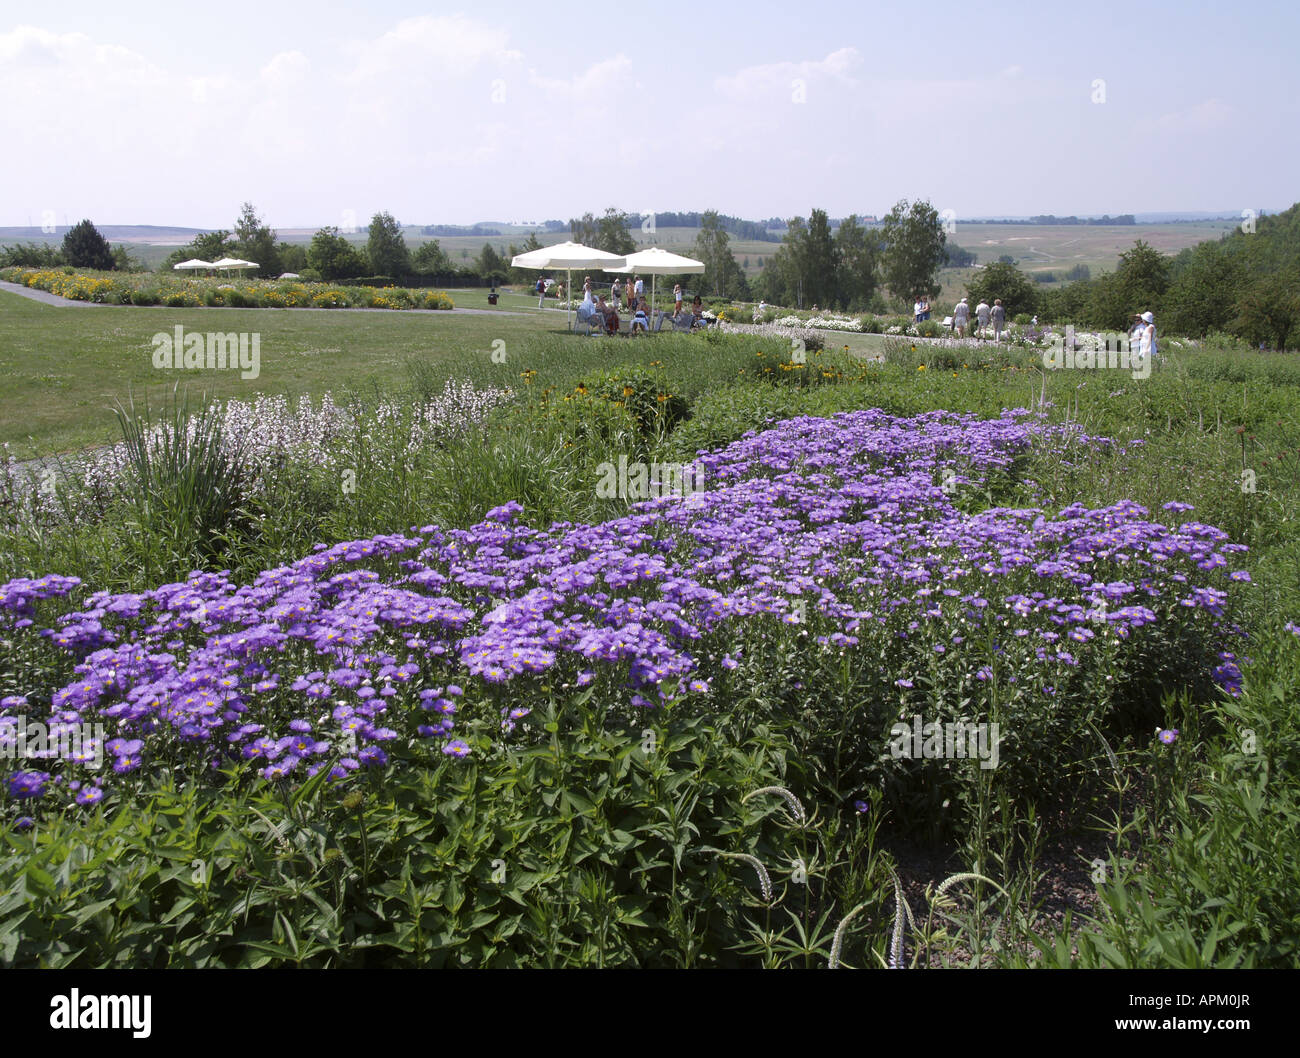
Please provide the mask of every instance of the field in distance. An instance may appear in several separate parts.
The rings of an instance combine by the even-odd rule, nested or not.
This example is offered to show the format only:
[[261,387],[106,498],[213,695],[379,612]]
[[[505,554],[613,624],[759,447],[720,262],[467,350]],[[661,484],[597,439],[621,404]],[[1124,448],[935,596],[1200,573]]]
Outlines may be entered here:
[[[1171,255],[1206,240],[1219,238],[1240,223],[1234,219],[1129,225],[1047,225],[958,223],[948,240],[975,253],[980,265],[1009,254],[1025,272],[1062,272],[1081,264],[1088,266],[1093,275],[1116,268],[1120,254],[1132,247],[1135,240],[1142,239],[1160,251]],[[189,240],[179,233],[195,229],[174,229],[160,237],[144,227],[133,229],[130,236],[109,235],[111,242],[126,242],[132,254],[154,269],[175,249]],[[463,235],[437,237],[439,244],[457,266],[468,266],[487,242],[504,255],[511,243],[520,247],[528,237],[525,232],[501,236]],[[699,229],[659,226],[652,235],[636,227],[629,230],[639,249],[655,244],[679,253],[691,254]],[[731,237],[729,246],[748,278],[753,279],[781,243]],[[38,229],[0,229],[0,243],[26,241],[61,243],[62,235],[41,235]],[[279,229],[278,236],[285,242],[307,244],[316,229]],[[432,237],[422,236],[420,226],[404,227],[403,235],[412,252]],[[539,241],[548,246],[569,239],[569,233],[538,232]],[[348,238],[363,246],[368,236],[362,227]]]

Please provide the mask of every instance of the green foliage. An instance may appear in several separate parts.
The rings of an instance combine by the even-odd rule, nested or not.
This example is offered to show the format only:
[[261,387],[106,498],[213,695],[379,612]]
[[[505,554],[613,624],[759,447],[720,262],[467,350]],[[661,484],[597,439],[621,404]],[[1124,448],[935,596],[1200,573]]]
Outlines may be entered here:
[[475,263],[475,267],[478,273],[487,281],[494,284],[505,278],[508,264],[493,247],[490,243],[485,243],[481,252]]
[[108,271],[114,268],[115,263],[111,246],[90,220],[84,219],[70,229],[64,236],[61,251],[62,258],[70,265],[76,268],[88,268]]
[[1039,295],[1028,276],[1013,264],[993,262],[976,271],[966,286],[968,299],[972,307],[982,301],[992,306],[995,300],[1000,298],[1009,318],[1019,314],[1036,312],[1039,308]]
[[367,271],[369,262],[357,247],[341,235],[337,227],[327,227],[315,232],[307,251],[306,258],[309,267],[325,281],[361,276]]
[[748,297],[748,287],[743,274],[729,247],[729,235],[722,225],[718,212],[710,210],[704,213],[695,244],[695,256],[705,264],[705,273],[700,278],[700,290],[715,294],[741,299]]
[[579,402],[604,401],[626,410],[636,427],[642,434],[661,437],[670,432],[686,415],[689,403],[679,394],[673,393],[664,371],[637,365],[622,365],[610,369],[591,373],[579,379],[571,396]]
[[374,273],[398,276],[405,276],[411,273],[412,267],[410,253],[398,224],[387,211],[375,214],[369,226],[367,252],[369,264]]
[[839,268],[836,283],[838,292],[834,302],[827,298],[827,303],[851,310],[870,309],[877,293],[880,250],[879,235],[875,230],[860,226],[852,215],[842,221],[836,232],[835,241]]
[[454,268],[450,259],[442,249],[437,239],[432,239],[421,244],[416,250],[411,261],[415,272],[430,274],[451,272]]
[[904,199],[898,202],[884,219],[881,235],[884,247],[882,261],[885,284],[895,296],[911,302],[923,296],[934,298],[941,291],[936,276],[944,261],[946,236],[937,212],[927,201],[910,204]]
[[[0,966],[165,967],[738,966],[748,961],[734,949],[745,890],[722,869],[714,847],[773,858],[772,826],[756,821],[741,835],[734,821],[747,816],[743,793],[785,778],[789,749],[777,732],[736,718],[706,719],[679,708],[629,717],[601,703],[604,690],[558,696],[544,689],[514,743],[455,764],[406,739],[391,750],[401,765],[383,780],[364,776],[341,791],[320,777],[289,794],[271,783],[238,790],[215,775],[212,786],[177,786],[165,780],[135,796],[131,812],[100,808],[78,823],[54,819],[29,832],[0,831],[0,876],[15,882],[0,902]],[[498,702],[483,702],[477,728],[485,732],[498,722]]]
[[245,202],[234,227],[235,247],[235,257],[257,263],[256,275],[275,278],[285,270],[281,264],[277,241],[276,232],[262,222],[251,203]]
[[23,268],[53,268],[65,263],[61,251],[51,244],[32,242],[30,243],[17,243],[11,246],[0,247],[0,268],[14,267]]
[[610,206],[597,223],[596,240],[592,245],[607,252],[620,255],[626,255],[635,251],[635,243],[624,222],[624,212]]
[[227,436],[211,406],[195,413],[175,391],[155,416],[146,403],[138,411],[133,401],[117,410],[130,472],[126,486],[123,524],[138,546],[138,560],[148,579],[182,577],[224,551],[240,518],[248,483],[241,438]]
[[1256,279],[1239,295],[1234,330],[1252,344],[1267,344],[1278,350],[1286,349],[1292,336],[1300,334],[1300,267],[1292,271],[1269,274]]
[[824,210],[812,209],[799,253],[803,264],[804,296],[805,302],[828,308],[839,299],[839,282],[842,266],[839,255],[839,244],[832,238],[828,216]]
[[307,266],[307,249],[299,244],[293,244],[282,242],[277,245],[277,253],[282,271],[301,275]]

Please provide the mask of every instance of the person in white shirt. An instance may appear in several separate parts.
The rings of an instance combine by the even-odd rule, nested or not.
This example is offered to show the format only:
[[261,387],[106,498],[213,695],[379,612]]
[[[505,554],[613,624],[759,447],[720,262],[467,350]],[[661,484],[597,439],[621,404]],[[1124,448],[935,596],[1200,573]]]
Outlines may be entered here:
[[1141,313],[1135,313],[1133,319],[1129,334],[1130,346],[1130,351],[1140,343],[1142,334],[1146,326]]
[[1156,338],[1156,331],[1153,313],[1146,311],[1140,316],[1143,326],[1139,340],[1139,351],[1143,364],[1149,364],[1157,353]]
[[991,307],[983,299],[976,307],[975,311],[978,328],[978,337],[985,338],[990,319]]
[[966,334],[966,329],[969,318],[969,306],[965,297],[963,297],[954,310],[953,325],[953,329],[959,337],[964,338]]
[[917,300],[914,304],[914,323],[919,323],[922,319],[922,305],[920,300]]
[[643,280],[639,277],[635,277],[634,291],[636,296],[639,300],[644,294],[644,285]]

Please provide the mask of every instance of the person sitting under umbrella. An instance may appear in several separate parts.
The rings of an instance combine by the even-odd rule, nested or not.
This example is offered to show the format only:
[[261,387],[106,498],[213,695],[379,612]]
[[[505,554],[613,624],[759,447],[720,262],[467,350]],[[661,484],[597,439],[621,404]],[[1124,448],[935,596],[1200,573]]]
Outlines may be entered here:
[[606,328],[611,334],[618,334],[620,322],[615,305],[606,301],[604,296],[600,295],[598,301],[598,310],[602,315],[604,319]]

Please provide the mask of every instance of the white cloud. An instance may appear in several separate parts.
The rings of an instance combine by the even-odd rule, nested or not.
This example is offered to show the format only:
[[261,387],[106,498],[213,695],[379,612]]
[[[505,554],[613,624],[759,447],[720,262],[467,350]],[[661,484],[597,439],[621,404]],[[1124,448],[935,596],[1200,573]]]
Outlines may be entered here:
[[714,80],[715,92],[724,99],[739,103],[757,105],[765,104],[773,98],[790,100],[795,82],[801,82],[811,95],[815,86],[826,86],[840,90],[854,88],[858,83],[851,74],[862,65],[862,57],[856,48],[848,47],[833,52],[821,61],[787,61],[744,68],[731,75],[719,75]]

